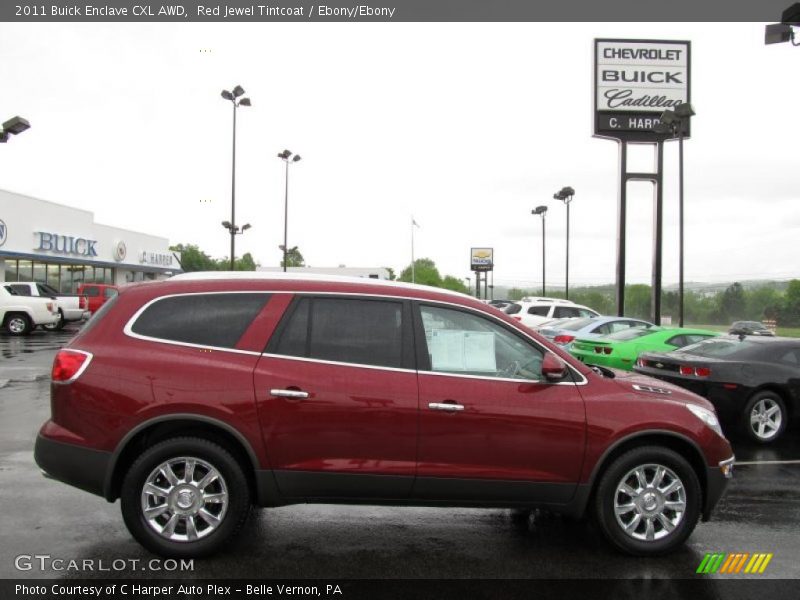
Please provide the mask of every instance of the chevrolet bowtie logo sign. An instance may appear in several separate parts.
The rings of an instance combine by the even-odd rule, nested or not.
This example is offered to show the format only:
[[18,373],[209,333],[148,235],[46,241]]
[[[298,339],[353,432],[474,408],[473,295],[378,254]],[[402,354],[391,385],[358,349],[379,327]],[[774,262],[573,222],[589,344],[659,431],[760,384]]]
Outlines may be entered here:
[[702,574],[763,574],[772,558],[774,553],[706,553],[695,573]]

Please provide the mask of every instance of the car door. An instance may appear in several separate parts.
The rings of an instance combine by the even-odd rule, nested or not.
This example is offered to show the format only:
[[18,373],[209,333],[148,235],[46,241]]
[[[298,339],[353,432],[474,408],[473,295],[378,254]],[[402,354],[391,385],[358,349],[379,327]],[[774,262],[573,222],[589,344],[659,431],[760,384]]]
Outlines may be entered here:
[[[463,502],[533,501],[557,504],[567,502],[574,494],[583,459],[586,420],[583,400],[572,378],[556,384],[545,381],[540,372],[545,349],[500,321],[467,309],[423,303],[415,307],[415,330],[418,342],[420,413],[419,459],[413,497],[429,500]],[[584,381],[579,373],[572,375]]]
[[280,493],[289,498],[405,498],[409,494],[416,466],[418,403],[417,383],[410,325],[410,305],[403,300],[359,297],[297,296],[290,305],[255,370],[254,379],[259,418],[268,454]]

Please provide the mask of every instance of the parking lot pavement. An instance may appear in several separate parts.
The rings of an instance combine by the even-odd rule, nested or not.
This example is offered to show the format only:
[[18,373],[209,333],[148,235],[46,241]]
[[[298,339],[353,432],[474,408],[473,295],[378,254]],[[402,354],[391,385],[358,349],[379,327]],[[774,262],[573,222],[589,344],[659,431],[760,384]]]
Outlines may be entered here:
[[[195,561],[193,571],[164,573],[148,563],[153,557],[134,542],[123,525],[118,505],[42,477],[31,456],[36,432],[49,413],[49,364],[56,349],[71,337],[69,331],[54,335],[38,331],[26,339],[0,337],[0,377],[10,380],[0,391],[0,527],[4,542],[0,547],[0,577],[47,578],[137,577],[268,578],[635,578],[653,579],[692,578],[705,553],[764,552],[774,555],[762,578],[800,578],[800,535],[800,503],[796,500],[800,482],[800,448],[795,430],[785,442],[765,450],[734,439],[740,466],[711,523],[701,523],[684,548],[664,558],[634,559],[614,552],[590,524],[541,513],[528,514],[502,510],[314,505],[300,505],[255,511],[240,538],[218,557]],[[42,555],[69,560],[94,559],[94,570],[60,571],[49,568],[18,571],[14,562],[19,555]],[[121,559],[128,561],[120,571],[97,571],[99,564]]]

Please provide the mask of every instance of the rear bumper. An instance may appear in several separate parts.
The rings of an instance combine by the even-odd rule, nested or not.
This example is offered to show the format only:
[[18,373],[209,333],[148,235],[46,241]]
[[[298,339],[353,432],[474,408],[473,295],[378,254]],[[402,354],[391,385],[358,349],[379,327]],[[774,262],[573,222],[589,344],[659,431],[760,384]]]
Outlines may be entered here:
[[65,321],[70,322],[87,320],[90,316],[91,313],[87,310],[81,309],[62,309]]
[[723,495],[732,476],[735,457],[730,458],[720,462],[719,466],[707,468],[706,479],[707,484],[706,488],[706,492],[702,515],[702,520],[706,521],[710,520],[712,512]]
[[49,477],[97,495],[104,496],[103,492],[107,469],[110,462],[110,453],[52,440],[40,434],[37,438],[34,453],[34,457],[37,464],[45,473]]

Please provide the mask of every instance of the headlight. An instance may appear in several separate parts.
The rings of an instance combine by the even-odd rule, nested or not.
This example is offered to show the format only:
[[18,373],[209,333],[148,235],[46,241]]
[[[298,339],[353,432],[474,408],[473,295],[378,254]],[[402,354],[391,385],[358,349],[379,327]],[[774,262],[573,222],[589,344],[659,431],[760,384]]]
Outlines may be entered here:
[[687,408],[710,428],[723,438],[724,438],[719,421],[715,413],[712,411],[697,405],[687,404]]

